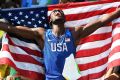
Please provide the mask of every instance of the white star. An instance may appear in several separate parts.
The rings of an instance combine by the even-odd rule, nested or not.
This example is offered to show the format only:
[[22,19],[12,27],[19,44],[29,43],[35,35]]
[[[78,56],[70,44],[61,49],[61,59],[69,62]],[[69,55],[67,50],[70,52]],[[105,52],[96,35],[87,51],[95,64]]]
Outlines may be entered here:
[[29,22],[28,20],[28,24],[31,24],[30,20]]
[[44,13],[44,10],[42,10],[41,13]]
[[39,17],[39,14],[36,14],[36,17]]
[[47,24],[44,24],[44,27],[47,27]]
[[12,13],[8,13],[8,16],[12,16]]
[[33,19],[32,17],[32,21],[35,21],[34,17]]
[[25,17],[26,18],[28,18],[27,14]]
[[37,26],[35,23],[34,27],[36,28]]
[[41,24],[43,22],[39,20],[38,23]]
[[35,12],[31,11],[30,10],[30,14],[33,14]]
[[24,20],[20,20],[23,22],[24,22]]
[[22,15],[23,13],[24,12],[19,12],[19,15]]
[[45,19],[44,15],[42,18],[43,19]]
[[20,24],[20,21],[16,22],[19,24]]
[[16,16],[13,18],[18,19],[18,17]]
[[14,21],[14,19],[9,19],[12,21]]

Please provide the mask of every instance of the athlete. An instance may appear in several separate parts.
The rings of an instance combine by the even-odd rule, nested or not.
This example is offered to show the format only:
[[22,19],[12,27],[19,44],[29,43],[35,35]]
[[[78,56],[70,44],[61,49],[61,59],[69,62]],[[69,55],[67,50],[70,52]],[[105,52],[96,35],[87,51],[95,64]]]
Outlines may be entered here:
[[66,29],[65,28],[64,24],[66,20],[63,11],[59,9],[56,9],[51,12],[50,19],[50,23],[51,29],[45,30],[45,29],[40,27],[38,28],[31,28],[20,26],[13,27],[12,25],[1,22],[0,23],[0,29],[9,33],[13,33],[24,38],[34,40],[38,43],[39,48],[43,51],[44,56],[45,72],[45,80],[65,80],[63,76],[62,77],[63,65],[64,67],[66,57],[68,57],[71,53],[75,53],[76,46],[75,43],[80,40],[80,39],[85,37],[89,35],[99,28],[115,19],[120,16],[120,9],[119,7],[116,11],[104,16],[101,18],[86,25],[85,26],[75,27],[74,30],[71,31]]

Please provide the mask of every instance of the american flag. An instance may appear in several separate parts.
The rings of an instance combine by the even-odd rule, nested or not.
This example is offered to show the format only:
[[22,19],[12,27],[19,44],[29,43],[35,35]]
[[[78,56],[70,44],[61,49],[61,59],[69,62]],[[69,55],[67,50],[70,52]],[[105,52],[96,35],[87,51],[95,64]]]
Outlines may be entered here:
[[[119,65],[120,65],[119,60],[120,60],[119,55],[120,49],[119,51],[120,42],[119,38],[120,38],[119,34],[120,34],[119,22],[120,22],[119,18],[110,23],[111,24],[106,24],[106,26],[100,28],[87,37],[80,40],[76,49],[76,54],[75,58],[81,72],[81,76],[78,80],[91,80],[95,79],[99,80],[103,80],[103,77],[107,70],[108,67],[108,69],[114,66]],[[9,10],[11,9],[5,10],[1,10],[1,14],[3,18],[4,18],[10,22],[14,25],[20,25],[32,27],[39,27],[49,28],[48,23],[48,18],[50,14],[51,11],[56,8],[62,9],[64,11],[66,18],[66,22],[65,24],[66,28],[70,28],[88,24],[89,23],[96,20],[102,16],[103,15],[109,14],[111,12],[115,11],[116,7],[120,6],[120,2],[104,1],[100,1],[102,2],[89,2],[69,3],[65,4],[51,5],[46,7],[30,8],[24,9],[22,8]],[[13,67],[22,75],[30,78],[34,80],[43,80],[44,76],[44,70],[42,58],[42,54],[38,47],[36,47],[36,44],[30,42],[26,42],[26,41],[21,39],[15,38],[7,34],[4,35],[3,41],[2,48],[0,56],[0,64],[8,64]],[[43,8],[44,9],[46,10],[44,12]],[[43,14],[41,13],[46,12]]]
[[5,18],[7,21],[14,25],[28,26],[29,27],[33,28],[34,27],[35,28],[39,26],[40,27],[48,28],[49,27],[48,22],[47,14],[48,8],[46,7],[39,7],[35,8],[26,8],[12,9],[5,9],[1,10],[1,17]]

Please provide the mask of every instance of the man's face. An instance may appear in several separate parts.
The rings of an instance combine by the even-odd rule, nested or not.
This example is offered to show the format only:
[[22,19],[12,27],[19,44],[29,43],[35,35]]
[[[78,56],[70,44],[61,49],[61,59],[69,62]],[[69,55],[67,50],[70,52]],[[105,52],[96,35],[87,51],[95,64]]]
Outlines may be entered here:
[[62,10],[56,9],[57,10],[53,10],[51,13],[50,18],[53,24],[56,24],[65,22],[65,18],[64,14]]

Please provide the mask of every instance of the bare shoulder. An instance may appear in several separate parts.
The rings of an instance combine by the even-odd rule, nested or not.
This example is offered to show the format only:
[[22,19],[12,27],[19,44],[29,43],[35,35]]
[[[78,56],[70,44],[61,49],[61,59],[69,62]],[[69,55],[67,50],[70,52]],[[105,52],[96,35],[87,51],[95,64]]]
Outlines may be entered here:
[[35,33],[37,38],[38,36],[39,40],[40,38],[43,39],[44,39],[44,35],[45,29],[41,27],[37,27],[39,28],[31,28]]
[[32,30],[42,35],[43,33],[44,35],[45,29],[41,27],[40,27],[38,28],[32,28]]
[[75,40],[78,40],[80,37],[81,33],[83,29],[83,27],[81,26],[77,27],[74,27],[72,30],[73,38],[74,36]]

